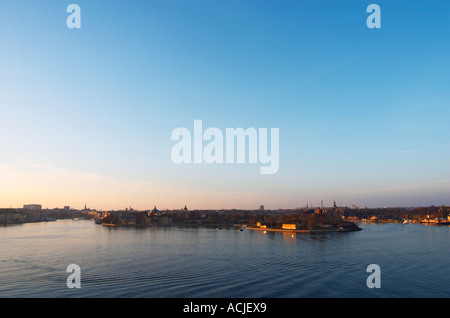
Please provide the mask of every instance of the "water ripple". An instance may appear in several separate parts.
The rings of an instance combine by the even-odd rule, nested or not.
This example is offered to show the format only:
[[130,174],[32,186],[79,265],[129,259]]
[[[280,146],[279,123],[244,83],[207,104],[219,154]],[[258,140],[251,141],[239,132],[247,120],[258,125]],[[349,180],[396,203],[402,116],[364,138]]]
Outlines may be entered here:
[[[131,229],[110,231],[86,222],[59,223],[45,224],[45,230],[52,234],[44,245],[41,240],[15,240],[13,249],[8,241],[0,241],[0,297],[248,297],[447,297],[450,292],[449,254],[444,252],[448,246],[449,232],[438,228],[389,226],[374,226],[355,233],[341,233],[322,235],[283,235],[279,233],[266,234],[248,231],[219,231],[208,229]],[[382,270],[382,288],[376,292],[366,287],[366,266],[373,263],[379,264]],[[65,267],[73,262],[81,266],[81,290],[67,289],[66,281],[68,274]],[[36,224],[32,227],[13,228],[14,238],[42,236],[43,228]],[[1,237],[7,236],[6,230],[0,228]]]

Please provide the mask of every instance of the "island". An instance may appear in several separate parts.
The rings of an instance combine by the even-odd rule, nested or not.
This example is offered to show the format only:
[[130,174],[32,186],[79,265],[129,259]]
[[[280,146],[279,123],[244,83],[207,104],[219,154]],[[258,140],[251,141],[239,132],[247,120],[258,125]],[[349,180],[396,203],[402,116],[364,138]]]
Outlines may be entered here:
[[382,208],[350,207],[342,207],[335,204],[331,207],[308,207],[288,209],[264,209],[263,205],[254,210],[244,209],[189,209],[185,206],[179,209],[156,209],[138,210],[131,207],[120,210],[98,210],[89,208],[85,205],[83,209],[75,209],[69,206],[62,208],[43,208],[38,204],[26,205],[22,208],[0,208],[0,225],[55,221],[59,219],[86,220],[95,220],[95,223],[107,227],[145,227],[158,226],[209,227],[217,229],[232,228],[253,230],[294,232],[299,233],[313,233],[339,231],[353,231],[361,229],[357,224],[364,223],[401,223],[406,224],[415,223],[425,225],[450,225],[450,206],[439,206],[403,208],[387,207]]

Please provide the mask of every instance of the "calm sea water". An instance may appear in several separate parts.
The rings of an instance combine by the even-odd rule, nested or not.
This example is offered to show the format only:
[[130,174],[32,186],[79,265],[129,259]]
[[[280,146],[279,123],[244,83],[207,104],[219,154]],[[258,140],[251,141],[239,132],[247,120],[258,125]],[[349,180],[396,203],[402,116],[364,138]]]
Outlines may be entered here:
[[[323,297],[362,297],[367,298],[390,297],[423,297],[446,298],[450,296],[450,227],[394,224],[361,225],[363,231],[320,235],[290,235],[246,230],[166,228],[155,227],[145,228],[107,228],[90,221],[59,220],[54,222],[4,226],[0,227],[0,297],[123,297],[180,298],[213,297],[223,298],[244,297],[292,298]],[[65,282],[69,275],[66,271],[68,264],[78,264],[81,269],[81,289],[69,289]],[[381,289],[369,289],[365,281],[369,275],[366,271],[368,264],[378,264],[381,269]]]

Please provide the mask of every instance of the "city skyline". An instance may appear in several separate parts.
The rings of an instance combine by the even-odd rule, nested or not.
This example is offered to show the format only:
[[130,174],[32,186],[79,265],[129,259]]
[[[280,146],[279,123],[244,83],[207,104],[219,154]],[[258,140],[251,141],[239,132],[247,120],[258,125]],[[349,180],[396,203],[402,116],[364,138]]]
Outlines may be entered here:
[[[340,1],[190,1],[148,1],[100,3],[76,1],[81,9],[81,29],[69,29],[66,24],[68,2],[50,1],[43,3],[20,1],[0,3],[0,147],[0,207],[18,207],[34,203],[50,208],[68,205],[81,208],[85,205],[106,210],[116,210],[131,206],[137,209],[160,208],[175,209],[187,206],[194,209],[255,209],[262,204],[268,209],[298,208],[310,204],[331,206],[334,200],[341,206],[394,207],[450,205],[450,131],[447,124],[450,114],[449,40],[450,18],[445,1],[436,1],[429,5],[417,1],[401,2],[375,1],[381,8],[381,29],[369,29],[366,24],[368,2]],[[216,127],[224,132],[227,127],[279,128],[279,169],[274,175],[260,175],[260,164],[175,164],[171,159],[171,132],[178,127],[192,129],[194,120],[202,120],[205,127]]]

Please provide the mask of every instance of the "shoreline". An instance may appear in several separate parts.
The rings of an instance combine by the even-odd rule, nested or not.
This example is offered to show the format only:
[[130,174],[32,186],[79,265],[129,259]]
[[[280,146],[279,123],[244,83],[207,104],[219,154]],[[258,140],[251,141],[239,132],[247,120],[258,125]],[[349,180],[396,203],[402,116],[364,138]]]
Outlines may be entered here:
[[283,232],[288,233],[302,233],[311,234],[322,233],[351,232],[363,230],[361,228],[351,229],[343,229],[323,230],[317,230],[295,229],[283,229],[265,228],[253,227],[243,226],[245,229],[259,231]]

